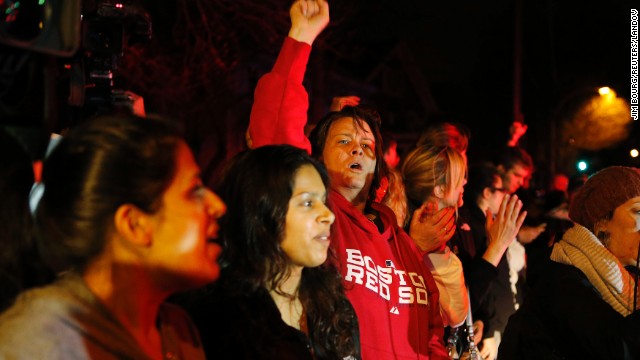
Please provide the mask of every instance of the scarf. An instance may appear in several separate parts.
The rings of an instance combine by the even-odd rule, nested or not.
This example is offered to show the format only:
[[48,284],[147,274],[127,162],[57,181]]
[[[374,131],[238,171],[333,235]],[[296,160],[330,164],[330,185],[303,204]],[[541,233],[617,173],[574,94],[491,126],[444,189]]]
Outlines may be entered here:
[[551,259],[556,262],[573,266],[581,270],[607,303],[622,316],[626,316],[633,312],[633,305],[634,279],[615,256],[605,248],[596,236],[583,226],[577,224],[566,232],[562,240],[553,247]]

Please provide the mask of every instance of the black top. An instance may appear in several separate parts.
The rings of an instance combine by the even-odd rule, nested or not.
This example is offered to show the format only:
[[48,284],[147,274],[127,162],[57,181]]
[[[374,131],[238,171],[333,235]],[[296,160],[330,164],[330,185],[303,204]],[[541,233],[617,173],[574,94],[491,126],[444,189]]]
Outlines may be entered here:
[[[320,359],[309,337],[304,333],[288,325],[282,320],[281,315],[274,301],[266,290],[261,289],[249,295],[238,295],[230,296],[221,288],[214,285],[208,289],[206,293],[200,292],[190,299],[190,303],[184,305],[192,316],[201,337],[207,358],[212,359],[268,359],[289,360]],[[354,337],[358,337],[357,322],[354,326]],[[308,320],[310,329],[312,324]]]
[[544,215],[538,223],[547,223],[545,230],[534,240],[530,243],[525,245],[527,260],[526,276],[527,286],[532,287],[535,283],[542,268],[548,260],[552,250],[553,245],[559,241],[567,230],[573,226],[573,222],[569,220],[551,217],[551,216]]
[[465,279],[468,285],[470,294],[470,304],[474,320],[482,320],[484,324],[484,337],[488,338],[493,337],[494,330],[503,330],[509,316],[515,311],[509,279],[509,267],[505,253],[496,268],[482,257],[488,246],[488,240],[485,228],[486,218],[484,213],[476,204],[468,204],[459,209],[459,214],[456,232],[448,244],[453,252],[457,254],[463,265]]
[[561,264],[549,260],[524,304],[510,319],[499,349],[498,359],[640,359],[640,310],[626,317],[623,317],[604,301],[582,272],[573,266]]

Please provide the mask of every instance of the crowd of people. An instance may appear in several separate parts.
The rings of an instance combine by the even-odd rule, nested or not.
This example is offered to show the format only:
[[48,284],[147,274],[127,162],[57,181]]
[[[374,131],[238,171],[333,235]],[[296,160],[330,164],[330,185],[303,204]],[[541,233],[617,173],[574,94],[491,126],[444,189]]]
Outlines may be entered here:
[[[429,126],[409,152],[399,157],[396,143],[385,134],[383,121],[375,110],[361,105],[358,96],[335,98],[330,111],[306,135],[308,99],[303,80],[312,45],[329,22],[329,4],[324,0],[296,0],[290,9],[291,27],[272,70],[257,82],[245,149],[228,161],[213,190],[205,187],[193,154],[174,121],[113,113],[86,120],[68,131],[45,160],[41,179],[32,170],[32,160],[12,134],[0,131],[0,175],[2,239],[0,243],[0,359],[487,359],[640,359],[638,287],[640,252],[640,170],[615,165],[577,182],[559,174],[539,207],[525,192],[535,167],[528,153],[516,145],[525,128],[520,124],[495,161],[468,161],[467,152],[471,134],[462,124],[444,123]],[[34,181],[42,184],[45,192],[32,210],[29,197]]]

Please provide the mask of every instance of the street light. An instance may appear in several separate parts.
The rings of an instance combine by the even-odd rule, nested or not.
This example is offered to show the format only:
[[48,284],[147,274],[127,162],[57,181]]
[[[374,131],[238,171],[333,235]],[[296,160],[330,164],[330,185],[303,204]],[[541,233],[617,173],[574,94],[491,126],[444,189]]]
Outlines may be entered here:
[[607,86],[596,89],[599,95],[582,97],[576,103],[572,111],[566,114],[567,118],[563,124],[562,131],[565,139],[573,138],[575,141],[573,145],[581,149],[596,151],[616,144],[628,137],[628,125],[631,120],[629,113],[629,104],[623,99],[618,97],[615,91]]
[[558,171],[558,167],[566,169],[571,164],[575,164],[578,149],[596,151],[615,145],[628,137],[628,125],[631,120],[629,113],[629,105],[624,98],[619,98],[614,90],[606,85],[602,87],[580,87],[569,92],[560,100],[553,113],[551,123],[551,167],[554,172]]
[[598,89],[599,94],[602,96],[604,96],[610,93],[611,91],[611,89],[610,88],[605,86]]

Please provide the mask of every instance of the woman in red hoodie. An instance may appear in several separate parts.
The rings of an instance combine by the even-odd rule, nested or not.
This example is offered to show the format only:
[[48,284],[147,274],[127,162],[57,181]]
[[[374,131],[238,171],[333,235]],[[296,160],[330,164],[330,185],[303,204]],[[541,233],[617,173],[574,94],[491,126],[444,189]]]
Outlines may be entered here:
[[345,107],[341,111],[330,113],[317,124],[309,139],[305,138],[304,129],[307,119],[308,98],[302,82],[312,43],[329,21],[329,8],[325,0],[303,1],[295,2],[290,11],[292,27],[272,71],[262,77],[256,89],[248,134],[254,146],[273,144],[289,144],[305,149],[321,160],[327,168],[330,179],[329,203],[336,217],[332,230],[332,248],[336,255],[348,298],[355,308],[360,327],[362,359],[448,359],[442,339],[443,327],[438,305],[438,290],[430,273],[423,262],[421,254],[439,248],[451,235],[443,228],[454,225],[451,212],[441,212],[441,221],[432,220],[423,222],[417,216],[410,228],[411,237],[398,226],[393,212],[385,206],[374,202],[376,189],[379,184],[383,170],[380,123],[377,113],[358,107]]

